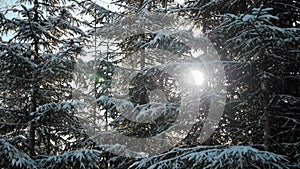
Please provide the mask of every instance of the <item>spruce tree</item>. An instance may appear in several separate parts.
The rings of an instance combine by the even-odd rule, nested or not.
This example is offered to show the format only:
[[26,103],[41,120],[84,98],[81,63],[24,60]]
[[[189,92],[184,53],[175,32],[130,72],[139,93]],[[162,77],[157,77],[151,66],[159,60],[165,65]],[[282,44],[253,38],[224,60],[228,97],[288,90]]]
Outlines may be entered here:
[[[0,85],[1,101],[0,105],[1,121],[1,136],[15,146],[21,151],[29,155],[32,159],[39,158],[43,155],[54,155],[76,149],[75,143],[81,140],[84,136],[76,118],[74,114],[75,103],[72,102],[72,91],[71,82],[73,78],[72,74],[77,57],[82,51],[84,41],[86,40],[86,33],[79,27],[83,23],[75,16],[79,9],[84,4],[78,1],[38,0],[22,0],[14,6],[0,13],[0,28],[1,36],[6,36],[6,39],[1,39],[0,53],[0,69],[1,74]],[[26,163],[14,163],[15,159],[9,158],[10,161],[5,162],[7,168],[13,167],[27,168]],[[7,13],[14,14],[8,17]]]

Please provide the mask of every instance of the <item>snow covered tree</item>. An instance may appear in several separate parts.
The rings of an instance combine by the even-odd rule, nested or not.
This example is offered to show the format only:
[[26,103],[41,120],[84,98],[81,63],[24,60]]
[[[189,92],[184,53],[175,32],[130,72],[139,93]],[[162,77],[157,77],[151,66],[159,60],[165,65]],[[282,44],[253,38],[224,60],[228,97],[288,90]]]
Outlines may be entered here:
[[[200,24],[202,30],[211,40],[215,45],[221,55],[221,59],[224,61],[227,79],[226,85],[228,86],[228,104],[218,130],[213,136],[207,144],[217,144],[248,145],[255,146],[287,155],[291,161],[296,162],[294,166],[297,166],[297,158],[299,155],[299,145],[298,141],[299,120],[298,116],[299,108],[299,88],[297,87],[299,75],[299,47],[297,46],[299,39],[299,31],[297,19],[299,15],[297,7],[298,2],[294,1],[283,2],[279,1],[265,2],[267,1],[236,1],[209,0],[205,1],[187,1],[182,9],[177,10],[181,15],[186,16]],[[184,166],[186,161],[180,161],[177,157],[171,158],[167,153],[158,156],[157,161],[153,161],[149,158],[137,162],[133,167],[147,168],[150,167],[175,167],[176,164]],[[139,5],[132,2],[129,9],[135,9]],[[263,158],[256,165],[261,167],[265,165]],[[290,165],[285,162],[284,166],[273,166],[278,168]],[[293,14],[288,19],[286,14],[291,13],[293,10]],[[180,162],[173,164],[172,159]],[[235,147],[240,151],[243,147]],[[226,158],[218,159],[225,162]],[[144,162],[149,161],[150,166]],[[143,9],[135,11],[143,11]],[[293,167],[292,163],[289,167]],[[226,165],[222,167],[230,167]]]
[[8,169],[13,168],[35,169],[37,169],[37,163],[26,154],[23,152],[19,150],[14,146],[4,139],[2,138],[0,138],[0,149],[1,151],[0,156],[2,160],[1,159],[0,166],[1,168],[5,168],[4,167]]
[[82,45],[85,40],[85,32],[78,27],[82,24],[74,15],[80,6],[80,1],[36,0],[22,0],[14,6],[0,13],[0,28],[1,36],[7,38],[1,39],[0,52],[0,87],[1,99],[0,106],[1,122],[0,126],[1,130],[1,136],[12,141],[10,142],[32,157],[48,154],[55,154],[74,149],[74,142],[78,141],[84,136],[81,128],[78,124],[78,120],[74,115],[74,105],[76,104],[71,102],[72,90],[70,83],[73,77],[73,71],[77,56],[82,50]]
[[190,18],[201,24],[203,32],[207,34],[215,45],[222,57],[222,59],[226,65],[225,69],[227,73],[228,97],[227,109],[225,110],[223,120],[219,127],[219,131],[212,138],[214,144],[226,143],[237,144],[263,145],[268,150],[289,155],[290,158],[295,160],[299,151],[298,141],[299,137],[299,118],[298,111],[299,113],[299,88],[293,86],[300,83],[295,80],[299,78],[299,37],[299,10],[298,11],[299,2],[293,0],[284,2],[279,0],[271,1],[235,1],[210,0],[206,1],[187,1],[184,8],[181,11],[189,14]]
[[[1,159],[0,168],[191,168],[298,168],[300,148],[299,137],[299,109],[300,105],[299,72],[299,2],[292,0],[287,1],[279,0],[270,1],[260,0],[205,0],[199,1],[189,0],[180,5],[171,0],[116,0],[112,3],[121,7],[119,12],[112,12],[91,1],[63,0],[22,0],[14,6],[0,13],[0,75],[0,155]],[[178,82],[169,73],[177,67],[168,65],[175,62],[179,65],[184,62],[197,62],[199,58],[192,57],[189,45],[181,37],[187,37],[191,32],[180,31],[181,25],[166,17],[159,21],[150,12],[164,13],[167,17],[171,13],[187,19],[200,28],[215,46],[225,66],[227,92],[227,105],[217,130],[205,144],[209,146],[197,145],[201,123],[194,125],[180,145],[166,152],[149,157],[137,159],[115,155],[107,150],[122,149],[124,145],[102,145],[93,140],[88,130],[80,125],[89,125],[93,132],[114,128],[121,134],[138,138],[151,137],[169,128],[177,117],[181,98]],[[165,101],[171,103],[163,110],[165,114],[148,123],[132,122],[121,114],[122,110],[131,106],[133,117],[137,111],[141,117],[157,113],[158,109],[153,103],[160,104]],[[201,101],[202,106],[195,119],[201,120],[201,115],[206,116],[209,108],[209,96],[215,92],[208,90]],[[77,103],[71,100],[81,96],[83,102],[94,103],[81,110],[85,122],[79,120]],[[74,69],[76,70],[79,89],[85,92],[79,92],[71,87]],[[83,42],[91,40],[86,53],[82,54]],[[86,34],[80,27],[81,23],[91,28]],[[165,99],[161,99],[160,93],[153,93],[154,88],[163,91]],[[88,19],[82,23],[76,14],[81,14]],[[197,105],[194,99],[188,101],[189,106]],[[77,59],[79,54],[89,56],[82,59]],[[146,24],[148,33],[140,30]],[[151,149],[157,149],[151,145],[144,145]]]
[[[258,114],[261,112],[265,122],[263,131],[265,132],[265,145],[270,148],[271,142],[267,138],[271,139],[271,125],[275,124],[269,120],[276,117],[275,112],[271,107],[276,105],[283,93],[282,92],[281,86],[285,86],[287,73],[288,74],[297,70],[290,70],[291,67],[298,67],[299,65],[295,65],[293,60],[297,58],[297,54],[290,50],[295,50],[296,38],[299,33],[299,30],[290,28],[282,28],[272,24],[269,20],[272,19],[277,19],[277,17],[269,14],[267,11],[271,9],[255,8],[252,14],[246,14],[235,20],[240,20],[233,23],[236,30],[241,29],[225,42],[224,45],[230,54],[230,55],[235,57],[234,60],[238,60],[238,67],[231,70],[233,70],[237,68],[243,72],[240,73],[236,73],[233,79],[236,80],[242,78],[241,80],[235,82],[235,84],[239,85],[240,90],[245,90],[242,92],[238,92],[245,100],[239,104],[248,110],[242,114],[254,112],[252,113]],[[234,75],[234,72],[229,72],[229,76]],[[228,26],[226,32],[233,28]],[[223,28],[227,26],[221,25],[220,28]],[[251,119],[252,123],[257,120]],[[286,69],[287,65],[290,65],[288,69]],[[290,39],[287,41],[283,40],[285,39]],[[261,45],[261,43],[265,43],[265,45]],[[242,25],[240,27],[236,25]],[[225,31],[223,29],[219,31]],[[241,111],[245,111],[243,108]]]
[[85,2],[84,4],[85,8],[79,13],[88,16],[86,22],[88,26],[87,32],[89,39],[85,46],[85,52],[77,61],[75,71],[75,92],[77,96],[74,97],[74,99],[82,99],[81,101],[85,103],[93,103],[91,104],[85,104],[85,110],[80,110],[85,112],[85,116],[84,118],[88,124],[95,130],[99,126],[96,124],[106,121],[106,124],[108,124],[107,119],[108,114],[106,112],[107,107],[104,107],[96,103],[96,99],[102,95],[109,95],[109,91],[110,87],[113,68],[111,61],[114,54],[110,48],[110,44],[109,40],[105,39],[101,39],[96,33],[98,29],[102,29],[103,25],[107,24],[117,17],[118,14],[105,8],[94,2]]
[[232,168],[284,168],[287,161],[285,157],[280,155],[275,154],[271,152],[265,151],[261,151],[257,149],[247,146],[233,146],[229,147],[223,146],[200,146],[190,147],[183,146],[174,148],[168,152],[143,159],[139,160],[132,164],[129,168],[142,169],[151,169],[156,168],[165,169],[172,168],[176,169],[193,168],[215,169]]
[[[293,163],[289,164],[281,156],[247,147],[240,146],[228,148],[222,157],[217,155],[223,148],[217,150],[212,147],[193,153],[198,148],[190,147],[185,157],[180,155],[180,147],[165,153],[138,161],[130,167],[135,168],[171,168],[202,167],[213,168],[227,168],[234,167],[238,168],[257,167],[272,167],[276,168],[295,167],[299,164],[299,141],[299,93],[298,83],[299,73],[299,49],[298,44],[299,38],[299,11],[297,7],[299,2],[293,1],[283,2],[279,0],[267,2],[262,0],[252,1],[240,1],[209,0],[205,1],[188,1],[178,9],[170,12],[179,12],[179,15],[187,17],[196,23],[215,45],[225,65],[228,93],[227,98],[228,102],[221,122],[217,131],[206,144],[213,144],[248,145],[286,155]],[[148,64],[142,58],[144,50],[149,42],[157,35],[152,34],[129,37],[121,46],[124,52],[134,52],[140,50],[139,57],[129,60],[123,59],[127,62],[134,61],[141,68]],[[162,8],[149,7],[157,1],[115,1],[126,9],[124,14],[129,14],[133,12],[144,14],[150,11],[167,11]],[[151,79],[151,74],[141,73],[134,78],[137,86],[132,88],[131,93],[135,94],[132,100],[140,104],[147,102],[147,98],[143,94],[144,90],[136,90],[145,86],[140,80]],[[242,159],[249,159],[238,164],[236,158],[232,161],[227,161],[226,156],[237,157],[233,154],[240,154]],[[271,163],[265,163],[269,157],[279,159]],[[143,69],[153,73],[153,69]],[[254,162],[250,159],[261,159]],[[203,160],[205,159],[211,160],[211,163]],[[193,162],[188,161],[195,158]],[[260,153],[265,154],[260,157]]]

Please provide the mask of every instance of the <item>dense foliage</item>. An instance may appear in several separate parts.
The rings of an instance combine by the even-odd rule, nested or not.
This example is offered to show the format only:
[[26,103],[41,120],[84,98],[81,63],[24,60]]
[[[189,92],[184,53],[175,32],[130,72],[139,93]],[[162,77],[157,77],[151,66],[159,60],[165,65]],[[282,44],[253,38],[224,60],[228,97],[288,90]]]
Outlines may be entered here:
[[[300,164],[300,115],[300,56],[299,52],[300,24],[300,2],[293,0],[198,0],[189,0],[179,4],[171,0],[114,0],[111,5],[121,7],[112,11],[101,6],[101,1],[53,0],[21,0],[9,7],[1,8],[0,19],[0,168],[166,168],[297,168]],[[113,154],[110,150],[123,150],[125,145],[113,145],[101,144],[92,136],[98,131],[107,131],[113,128],[124,135],[140,138],[149,137],[162,133],[173,125],[178,115],[182,97],[179,83],[166,70],[174,69],[169,63],[197,62],[199,58],[189,56],[192,44],[176,37],[188,36],[174,20],[162,19],[163,23],[151,18],[150,12],[156,12],[168,16],[176,16],[190,23],[211,41],[218,53],[223,64],[226,77],[224,84],[227,90],[225,110],[217,129],[205,143],[199,141],[202,127],[210,106],[209,99],[213,92],[208,90],[200,100],[188,100],[188,106],[201,105],[194,118],[199,121],[174,148],[153,156],[140,158],[129,158]],[[125,118],[120,111],[128,107],[141,117],[151,116],[159,111],[164,113],[146,124],[133,122]],[[134,34],[134,30],[144,26],[151,32]],[[156,88],[167,96],[161,100],[160,93],[152,93]],[[128,20],[133,13],[140,17]],[[163,50],[168,52],[155,53],[155,50]],[[81,103],[92,103],[83,108]],[[157,149],[150,144],[146,146],[150,149]],[[169,30],[177,32],[172,37]],[[125,75],[132,78],[119,79]],[[211,49],[205,48],[204,53]],[[160,106],[168,103],[166,107]]]

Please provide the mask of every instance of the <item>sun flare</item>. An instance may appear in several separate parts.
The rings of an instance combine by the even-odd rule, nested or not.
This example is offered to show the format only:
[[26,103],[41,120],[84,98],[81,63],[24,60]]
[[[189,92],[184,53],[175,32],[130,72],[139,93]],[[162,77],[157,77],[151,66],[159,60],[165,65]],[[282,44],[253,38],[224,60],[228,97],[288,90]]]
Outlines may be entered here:
[[200,71],[198,70],[191,70],[191,73],[193,78],[196,85],[199,86],[203,84],[205,80],[204,74]]

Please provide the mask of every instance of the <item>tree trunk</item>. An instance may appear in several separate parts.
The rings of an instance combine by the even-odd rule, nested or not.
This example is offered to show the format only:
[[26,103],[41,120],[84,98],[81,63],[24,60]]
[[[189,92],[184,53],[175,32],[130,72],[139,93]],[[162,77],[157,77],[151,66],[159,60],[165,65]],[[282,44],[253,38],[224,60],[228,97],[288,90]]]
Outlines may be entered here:
[[[32,73],[32,79],[33,79],[32,83],[31,102],[30,114],[36,111],[37,105],[37,83],[38,83],[36,79],[37,79],[37,72],[35,67],[34,70]],[[31,156],[35,156],[35,136],[36,126],[35,122],[31,119],[29,132],[30,148],[29,152]],[[35,53],[34,51],[34,53],[33,60],[35,64],[38,64],[39,46],[39,39],[35,35],[33,43]],[[39,4],[38,0],[34,0],[34,15],[33,22],[38,22],[39,13],[38,12]]]

